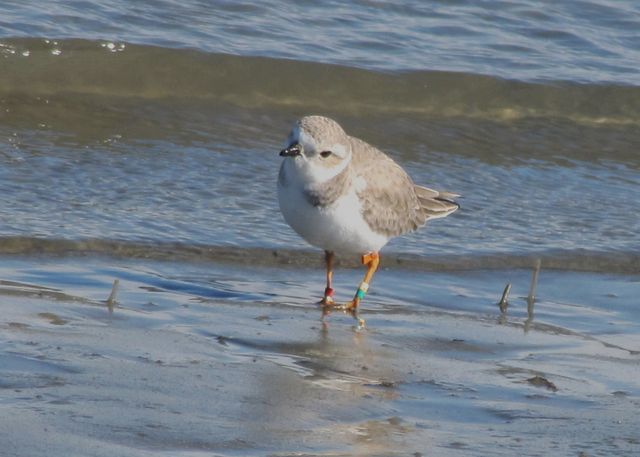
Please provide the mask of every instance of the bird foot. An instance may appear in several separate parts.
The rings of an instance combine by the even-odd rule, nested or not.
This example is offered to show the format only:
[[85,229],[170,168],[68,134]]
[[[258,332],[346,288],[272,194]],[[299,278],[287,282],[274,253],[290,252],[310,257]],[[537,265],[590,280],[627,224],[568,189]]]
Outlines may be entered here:
[[342,310],[346,312],[356,312],[358,308],[359,303],[359,299],[354,299],[342,305],[337,306],[336,309]]
[[347,312],[352,312],[356,313],[358,309],[361,298],[357,296],[357,293],[356,296],[351,300],[341,305],[335,307],[338,309]]
[[325,296],[318,302],[322,307],[322,317],[323,319],[328,316],[334,311],[341,311],[352,316],[358,322],[357,329],[360,330],[365,327],[365,320],[358,317],[358,307],[360,300],[358,297],[354,297],[354,299],[342,305],[337,305],[335,301],[332,297],[334,290],[328,287],[325,291]]
[[335,310],[342,311],[346,314],[350,315],[358,322],[357,329],[359,330],[365,328],[365,320],[359,317],[358,310],[359,300],[356,298],[342,305],[333,306],[332,308]]
[[325,290],[324,293],[324,297],[320,300],[319,304],[323,305],[324,306],[334,306],[335,302],[333,298],[332,298],[334,293],[334,289],[328,286]]
[[330,296],[325,296],[317,303],[324,306],[334,306],[335,304],[335,303],[334,299]]

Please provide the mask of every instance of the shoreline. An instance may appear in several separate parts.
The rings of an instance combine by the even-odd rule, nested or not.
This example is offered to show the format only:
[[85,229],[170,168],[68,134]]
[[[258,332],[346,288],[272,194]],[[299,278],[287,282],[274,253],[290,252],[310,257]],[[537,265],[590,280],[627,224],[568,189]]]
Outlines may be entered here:
[[[88,239],[58,239],[16,236],[0,237],[0,256],[18,259],[31,257],[50,258],[111,258],[115,260],[129,260],[142,259],[152,261],[186,262],[273,267],[283,268],[314,267],[321,265],[322,251],[314,248],[300,249],[290,249],[279,247],[242,247],[231,245],[207,245],[176,242]],[[506,269],[533,269],[539,259],[542,263],[542,269],[567,271],[640,275],[640,253],[632,251],[618,251],[604,252],[585,249],[569,250],[557,250],[549,249],[538,252],[443,254],[439,253],[418,255],[390,250],[381,252],[382,268],[399,268],[404,270],[436,272],[441,271],[497,270]],[[361,268],[360,262],[354,257],[336,256],[336,265],[340,268]]]

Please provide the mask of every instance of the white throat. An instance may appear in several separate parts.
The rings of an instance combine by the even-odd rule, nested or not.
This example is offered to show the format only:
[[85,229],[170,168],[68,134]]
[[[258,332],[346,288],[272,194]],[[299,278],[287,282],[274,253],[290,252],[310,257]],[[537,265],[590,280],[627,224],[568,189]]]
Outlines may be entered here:
[[285,160],[284,164],[288,176],[293,177],[300,182],[312,187],[316,185],[324,183],[332,179],[342,172],[349,164],[348,160],[343,161],[334,167],[328,168],[308,160],[303,157],[296,157],[298,158]]

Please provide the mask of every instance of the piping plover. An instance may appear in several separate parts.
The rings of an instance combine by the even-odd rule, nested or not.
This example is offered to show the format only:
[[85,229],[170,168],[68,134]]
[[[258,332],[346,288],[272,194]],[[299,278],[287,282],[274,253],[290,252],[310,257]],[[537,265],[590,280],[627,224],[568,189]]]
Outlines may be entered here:
[[415,230],[431,219],[445,217],[460,207],[453,199],[458,195],[415,185],[405,171],[382,151],[357,138],[348,135],[336,121],[323,116],[306,116],[296,122],[280,155],[284,157],[279,173],[278,194],[280,209],[287,223],[310,244],[325,250],[326,272],[326,286],[321,303],[329,308],[334,306],[332,282],[334,253],[361,255],[362,262],[368,269],[352,300],[339,308],[349,311],[357,318],[358,305],[368,290],[370,282],[379,264],[379,251],[391,238]]

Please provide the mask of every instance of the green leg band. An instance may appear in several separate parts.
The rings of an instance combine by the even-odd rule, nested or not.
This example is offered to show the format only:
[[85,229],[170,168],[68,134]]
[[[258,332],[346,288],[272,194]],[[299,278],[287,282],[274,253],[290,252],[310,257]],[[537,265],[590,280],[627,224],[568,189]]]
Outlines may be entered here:
[[356,298],[360,299],[361,301],[364,298],[366,293],[362,289],[358,288],[356,294]]

